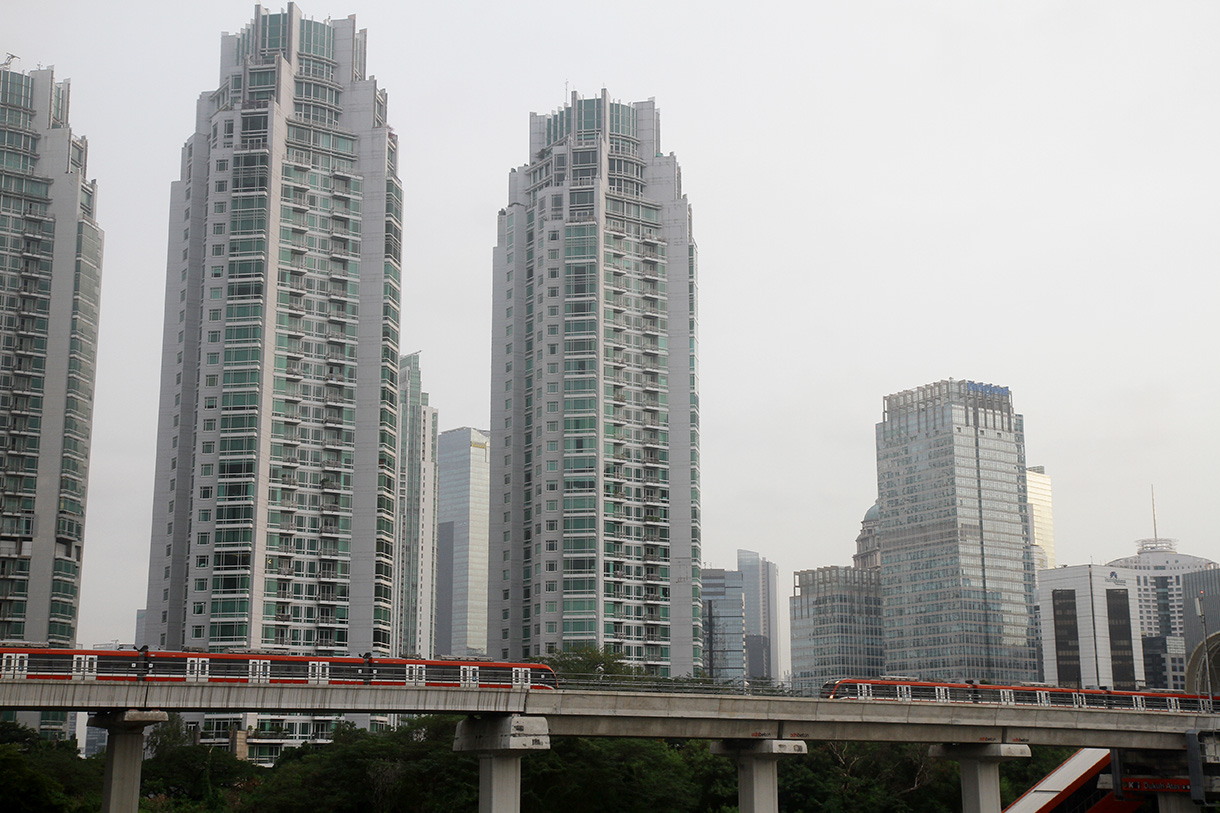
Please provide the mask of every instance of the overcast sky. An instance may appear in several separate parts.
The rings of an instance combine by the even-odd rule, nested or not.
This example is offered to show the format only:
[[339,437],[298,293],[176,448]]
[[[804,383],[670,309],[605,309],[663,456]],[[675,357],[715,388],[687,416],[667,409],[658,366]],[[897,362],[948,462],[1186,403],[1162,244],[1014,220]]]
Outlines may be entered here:
[[[388,92],[406,192],[402,351],[422,350],[423,376],[443,428],[488,425],[491,254],[510,169],[528,160],[528,115],[563,105],[566,89],[631,101],[656,97],[662,112],[664,149],[678,155],[700,245],[703,499],[706,565],[734,567],[736,547],[756,549],[780,565],[781,595],[790,595],[792,570],[849,563],[860,520],[876,495],[874,432],[885,394],[953,376],[1008,386],[1025,419],[1028,460],[1052,475],[1059,563],[1101,562],[1134,552],[1134,540],[1153,535],[1149,491],[1155,483],[1160,536],[1179,538],[1181,551],[1220,559],[1214,516],[1220,434],[1205,428],[1220,417],[1216,354],[1220,204],[1220,4],[1213,2],[814,2],[416,3],[321,0],[300,5],[316,19],[354,15],[369,32],[368,69]],[[0,51],[18,54],[22,71],[49,64],[72,83],[71,125],[90,142],[89,169],[100,185],[99,219],[106,235],[97,395],[80,631],[81,643],[134,639],[134,611],[145,601],[169,191],[199,95],[217,84],[220,34],[248,23],[254,4],[231,1],[140,3],[4,0]]]

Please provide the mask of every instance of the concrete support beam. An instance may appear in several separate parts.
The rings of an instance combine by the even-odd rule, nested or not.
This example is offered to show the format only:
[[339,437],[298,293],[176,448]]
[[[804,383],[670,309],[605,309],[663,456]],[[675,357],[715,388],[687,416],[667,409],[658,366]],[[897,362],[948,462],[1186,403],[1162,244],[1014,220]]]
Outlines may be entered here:
[[146,711],[127,710],[102,713],[91,716],[88,721],[88,726],[103,728],[108,732],[105,762],[102,813],[137,813],[138,809],[143,749],[144,729],[149,725],[167,721],[169,715],[163,711]]
[[1000,800],[999,763],[1004,760],[1029,757],[1031,752],[1027,745],[993,743],[989,744],[952,744],[934,745],[930,750],[930,756],[958,761],[961,769],[962,813],[1001,813]]
[[777,762],[780,757],[787,755],[801,755],[807,753],[807,744],[801,740],[731,740],[715,741],[711,743],[711,753],[735,758],[738,768],[739,790],[739,813],[778,813],[778,795]]
[[453,750],[459,752],[476,752],[479,757],[479,813],[520,813],[521,758],[531,752],[550,749],[547,721],[542,717],[526,717],[513,715],[479,718],[469,718],[458,723]]
[[1156,796],[1158,813],[1198,813],[1201,808],[1192,801],[1188,793],[1158,793]]

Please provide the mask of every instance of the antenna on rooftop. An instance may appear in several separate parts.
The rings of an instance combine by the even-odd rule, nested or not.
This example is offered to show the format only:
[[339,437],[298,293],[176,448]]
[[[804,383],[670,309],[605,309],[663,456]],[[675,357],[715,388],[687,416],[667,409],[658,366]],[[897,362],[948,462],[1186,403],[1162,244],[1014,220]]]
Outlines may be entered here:
[[1159,539],[1157,528],[1155,502],[1155,489],[1154,485],[1150,485],[1151,493],[1152,515],[1154,535],[1154,539]]
[[0,69],[5,69],[10,68],[12,63],[15,59],[19,59],[21,58],[12,53],[7,53],[5,61],[0,65]]

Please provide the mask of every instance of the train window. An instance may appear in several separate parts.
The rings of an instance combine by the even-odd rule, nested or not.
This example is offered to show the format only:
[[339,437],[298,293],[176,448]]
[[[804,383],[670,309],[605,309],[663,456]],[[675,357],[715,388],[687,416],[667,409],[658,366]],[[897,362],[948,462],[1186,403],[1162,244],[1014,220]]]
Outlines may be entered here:
[[68,663],[66,658],[43,652],[37,652],[28,654],[27,672],[40,675],[68,674]]
[[209,668],[210,676],[213,680],[230,681],[239,681],[249,676],[246,664],[241,660],[229,658],[212,658]]
[[308,663],[303,661],[288,660],[271,661],[270,680],[277,682],[301,683],[308,681]]
[[155,676],[160,679],[175,679],[184,678],[186,674],[186,658],[175,654],[158,655],[150,665],[150,673],[155,672]]
[[893,700],[897,698],[897,686],[893,684],[872,684],[872,696],[877,699]]
[[513,680],[512,672],[516,671],[505,667],[484,665],[480,667],[479,681],[480,685],[487,686],[507,686],[512,685],[511,681]]

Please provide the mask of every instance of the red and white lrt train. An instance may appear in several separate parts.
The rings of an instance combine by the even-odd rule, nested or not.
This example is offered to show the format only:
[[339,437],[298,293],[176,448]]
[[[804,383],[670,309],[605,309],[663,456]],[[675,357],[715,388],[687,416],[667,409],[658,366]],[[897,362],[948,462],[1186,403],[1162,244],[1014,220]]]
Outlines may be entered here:
[[82,650],[0,645],[0,681],[23,680],[129,681],[197,683],[360,685],[429,687],[557,689],[556,675],[549,666],[535,663],[516,663],[470,660],[433,660],[362,657],[332,657],[250,653],[167,652],[140,650]]
[[1213,704],[1209,697],[1164,690],[1120,691],[1062,688],[1040,685],[998,685],[967,683],[946,683],[923,681],[916,678],[880,678],[876,679],[844,678],[824,683],[820,697],[828,699],[869,699],[949,703],[983,703],[1009,705],[1141,710],[1198,713],[1212,712]]

